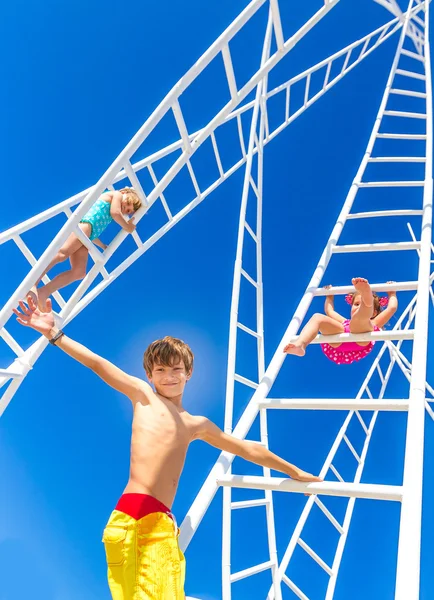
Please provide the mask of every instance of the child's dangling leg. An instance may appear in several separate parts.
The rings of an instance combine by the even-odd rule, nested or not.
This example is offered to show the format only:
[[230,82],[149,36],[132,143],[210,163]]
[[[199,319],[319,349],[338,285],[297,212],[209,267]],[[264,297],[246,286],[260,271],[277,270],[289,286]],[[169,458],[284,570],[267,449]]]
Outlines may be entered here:
[[287,344],[284,349],[284,353],[300,356],[304,356],[306,347],[308,345],[313,341],[319,332],[326,335],[332,335],[344,333],[344,328],[342,324],[332,318],[320,313],[316,313],[311,318],[301,332],[298,338],[295,342]]
[[353,307],[350,324],[350,333],[362,333],[374,330],[371,321],[374,311],[374,298],[368,281],[363,278],[353,278],[352,283],[355,287],[357,296],[360,296],[360,302],[356,309],[355,305]]
[[[38,290],[39,302],[40,307],[46,307],[45,306],[46,300],[52,293],[62,288],[75,281],[81,280],[85,277],[88,258],[88,250],[85,246],[81,245],[81,247],[69,256],[70,260],[71,268],[68,270],[59,274],[48,283]],[[42,308],[39,309],[43,311]]]

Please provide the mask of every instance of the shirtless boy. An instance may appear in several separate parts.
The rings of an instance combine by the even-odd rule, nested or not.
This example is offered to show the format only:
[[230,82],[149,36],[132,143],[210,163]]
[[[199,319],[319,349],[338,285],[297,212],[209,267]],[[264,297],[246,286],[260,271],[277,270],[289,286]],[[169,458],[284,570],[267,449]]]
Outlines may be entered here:
[[280,471],[293,478],[302,481],[320,481],[320,478],[305,472],[257,444],[236,438],[225,433],[207,418],[190,414],[181,406],[184,388],[193,371],[193,354],[188,345],[176,338],[166,337],[151,344],[144,354],[144,367],[149,380],[155,389],[141,379],[127,374],[111,363],[65,335],[55,325],[50,299],[46,301],[45,312],[40,311],[30,295],[27,299],[28,306],[20,302],[21,311],[15,310],[19,324],[33,328],[70,356],[92,370],[110,386],[129,398],[133,406],[130,474],[128,483],[105,528],[103,538],[108,566],[108,580],[113,600],[184,600],[185,561],[178,544],[178,530],[171,510],[190,441],[199,439],[257,464]]

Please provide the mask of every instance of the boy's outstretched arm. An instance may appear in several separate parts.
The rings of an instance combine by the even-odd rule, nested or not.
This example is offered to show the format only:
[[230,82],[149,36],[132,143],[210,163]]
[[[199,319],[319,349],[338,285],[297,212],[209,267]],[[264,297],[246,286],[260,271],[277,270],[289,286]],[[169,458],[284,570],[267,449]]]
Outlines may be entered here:
[[239,439],[225,433],[217,426],[204,417],[198,432],[197,439],[201,439],[213,446],[241,457],[253,463],[279,471],[287,475],[296,480],[307,482],[318,481],[322,481],[322,479],[307,472],[286,461],[268,450],[259,444]]
[[[76,360],[93,371],[110,386],[130,398],[132,402],[148,400],[150,395],[153,394],[152,388],[145,382],[124,372],[109,361],[98,355],[79,343],[63,334],[54,344]],[[14,312],[17,316],[17,321],[21,324],[32,328],[51,340],[59,333],[59,329],[56,327],[51,307],[51,301],[47,300],[46,308],[48,312],[42,313],[38,308],[30,295],[27,299],[29,307],[20,301],[21,313],[14,308]]]

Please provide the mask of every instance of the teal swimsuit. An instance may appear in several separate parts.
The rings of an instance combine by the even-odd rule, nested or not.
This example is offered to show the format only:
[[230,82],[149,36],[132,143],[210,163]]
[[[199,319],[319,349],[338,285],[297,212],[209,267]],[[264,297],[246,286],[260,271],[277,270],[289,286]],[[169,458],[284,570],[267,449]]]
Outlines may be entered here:
[[111,204],[99,198],[80,222],[85,223],[89,223],[91,226],[91,231],[90,240],[98,238],[111,222],[113,220],[110,214],[110,210]]

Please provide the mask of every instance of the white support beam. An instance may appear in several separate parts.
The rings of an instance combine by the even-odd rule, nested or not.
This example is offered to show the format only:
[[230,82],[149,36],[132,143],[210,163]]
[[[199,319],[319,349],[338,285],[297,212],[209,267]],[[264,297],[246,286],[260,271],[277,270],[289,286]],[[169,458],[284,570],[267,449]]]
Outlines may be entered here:
[[379,400],[357,399],[314,399],[308,398],[304,399],[271,399],[267,398],[258,403],[259,408],[287,410],[351,410],[382,411],[400,411],[404,412],[408,410],[409,401],[403,399]]
[[239,488],[285,492],[326,495],[344,497],[367,498],[381,500],[396,501],[400,502],[402,499],[402,486],[371,484],[331,482],[327,481],[310,483],[305,483],[287,478],[267,477],[232,475],[218,477],[217,482],[218,485]]

